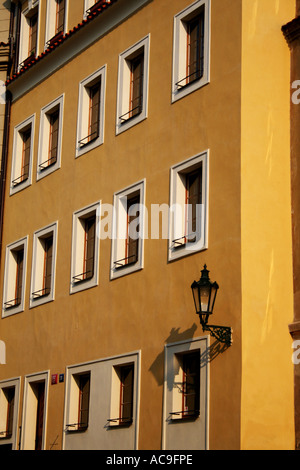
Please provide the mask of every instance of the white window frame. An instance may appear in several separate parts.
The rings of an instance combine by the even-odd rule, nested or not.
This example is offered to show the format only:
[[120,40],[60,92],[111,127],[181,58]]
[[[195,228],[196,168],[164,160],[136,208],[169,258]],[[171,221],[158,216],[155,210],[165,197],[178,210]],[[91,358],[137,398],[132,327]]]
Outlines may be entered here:
[[21,450],[34,450],[35,446],[34,447],[36,432],[36,414],[37,410],[36,403],[37,400],[31,386],[32,385],[39,382],[44,382],[45,386],[44,412],[43,417],[43,440],[42,449],[45,450],[46,446],[47,417],[48,413],[48,402],[49,382],[50,370],[42,372],[26,375],[24,381],[23,411],[22,420]]
[[[35,307],[54,300],[55,296],[55,278],[56,264],[57,242],[57,237],[58,221],[35,232],[33,238],[33,253],[31,277],[30,302],[30,308]],[[46,295],[37,296],[33,294],[42,289],[44,262],[44,254],[45,252],[41,241],[50,235],[53,237],[52,253],[51,284],[50,293]]]
[[[118,78],[117,108],[116,125],[116,134],[119,134],[127,130],[147,118],[148,114],[148,99],[149,77],[149,67],[150,45],[150,34],[145,37],[119,55]],[[142,109],[141,113],[123,121],[120,117],[129,113],[130,75],[130,64],[132,59],[143,51],[144,56],[143,69],[143,86]]]
[[[10,196],[24,189],[32,184],[32,172],[33,150],[34,145],[35,125],[35,114],[34,114],[19,124],[14,128],[13,146],[12,159],[11,178],[10,185]],[[14,184],[13,181],[21,176],[21,166],[22,162],[23,142],[22,135],[29,127],[31,125],[31,134],[30,155],[28,173],[28,178],[18,184]]]
[[[52,173],[61,167],[62,139],[63,128],[64,102],[64,94],[63,94],[52,101],[44,107],[42,108],[40,116],[39,143],[38,149],[37,168],[37,181],[48,175]],[[48,116],[58,108],[59,110],[59,124],[58,139],[57,158],[55,163],[43,169],[40,168],[40,165],[44,163],[48,160],[49,144],[49,140],[50,124]]]
[[[146,189],[146,180],[144,179],[114,194],[114,205],[112,227],[112,238],[111,251],[112,249],[111,263],[110,278],[114,279],[137,271],[143,269],[144,265],[144,241],[147,232],[146,221],[145,193]],[[140,233],[138,248],[138,259],[136,263],[116,267],[116,262],[125,258],[125,244],[127,237],[127,198],[139,192],[140,200],[139,215],[138,219],[139,225],[139,235]]]
[[12,446],[12,450],[16,450],[17,446],[18,428],[19,403],[20,397],[20,377],[0,381],[0,432],[3,431],[6,425],[7,411],[7,401],[4,395],[3,389],[14,387],[15,390],[14,399],[13,426],[11,438],[0,438],[0,451],[1,449],[1,445],[5,445],[9,444]]
[[[6,248],[5,265],[4,277],[3,292],[2,318],[12,315],[19,313],[24,311],[25,299],[26,270],[27,264],[27,256],[28,236],[27,236],[13,243],[9,244]],[[24,251],[23,264],[22,291],[21,296],[21,301],[19,305],[8,307],[5,304],[15,298],[12,291],[15,290],[16,284],[16,261],[13,254],[14,251],[18,251],[22,247]]]
[[[70,293],[72,294],[98,285],[99,279],[99,266],[100,240],[99,233],[100,215],[101,201],[98,201],[93,204],[85,207],[73,213],[72,234],[72,243],[71,266]],[[85,232],[82,222],[92,214],[95,214],[95,236],[94,259],[94,268],[93,275],[90,279],[76,280],[74,278],[82,273],[84,250],[84,236]]]
[[[162,442],[162,449],[165,450],[184,448],[207,450],[209,447],[209,435],[208,431],[209,415],[209,363],[208,358],[209,336],[204,336],[165,345],[164,382],[163,417]],[[199,350],[200,358],[200,413],[197,418],[189,419],[174,419],[174,415],[171,414],[178,411],[179,401],[182,400],[182,394],[178,383],[182,382],[182,371],[179,359],[183,354]]]
[[37,10],[38,17],[37,24],[37,53],[34,58],[38,55],[38,48],[40,33],[40,15],[39,0],[29,0],[28,5],[21,13],[20,37],[19,48],[20,46],[18,61],[19,65],[19,69],[21,68],[21,64],[29,57],[28,54],[29,32],[30,31],[29,22],[31,17],[35,14],[35,10]]
[[[55,32],[56,12],[56,1],[54,0],[47,0],[46,26],[45,37],[45,50],[49,47],[47,43],[47,42],[55,36]],[[69,1],[65,0],[65,8],[64,29],[63,34],[67,33],[68,27],[68,17]]]
[[[66,432],[70,433],[78,431],[83,432],[78,425],[79,399],[80,390],[79,385],[77,378],[81,375],[90,374],[90,380],[89,401],[90,403],[91,394],[92,372],[91,368],[87,365],[83,365],[81,366],[77,366],[68,374],[67,381],[67,385],[69,389],[68,393],[66,413],[66,423],[65,428]],[[90,417],[90,413],[91,409],[89,404],[89,421]],[[87,431],[88,427],[84,430]]]
[[[103,144],[104,140],[105,103],[106,79],[106,72],[107,66],[105,65],[80,82],[79,87],[79,96],[78,109],[77,126],[76,149],[76,158],[95,148]],[[89,114],[89,89],[93,84],[101,80],[100,89],[100,99],[99,120],[98,137],[90,142],[82,146],[78,142],[88,136]]]
[[[209,150],[205,151],[171,167],[170,176],[170,206],[169,229],[168,254],[168,260],[170,261],[178,259],[184,256],[192,254],[208,248],[208,220],[209,178]],[[185,175],[202,165],[202,203],[198,208],[198,225],[195,234],[195,241],[178,246],[174,241],[184,237],[186,235],[185,230],[185,219],[186,209],[185,198],[186,184]]]
[[[172,78],[172,103],[191,93],[209,83],[210,79],[210,28],[211,30],[210,19],[211,15],[210,10],[210,0],[198,0],[183,10],[174,17],[173,36],[173,55]],[[181,88],[176,85],[179,82],[186,77],[186,65],[187,37],[186,22],[195,17],[201,8],[204,8],[204,52],[203,77]]]

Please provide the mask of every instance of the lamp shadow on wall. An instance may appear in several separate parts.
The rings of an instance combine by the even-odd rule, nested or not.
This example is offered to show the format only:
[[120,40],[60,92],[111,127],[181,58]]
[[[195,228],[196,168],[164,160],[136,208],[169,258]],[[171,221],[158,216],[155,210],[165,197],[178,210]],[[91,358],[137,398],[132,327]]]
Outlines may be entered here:
[[[200,367],[203,367],[214,360],[218,355],[223,353],[229,347],[227,344],[221,343],[216,339],[200,356]],[[187,340],[191,340],[194,334],[197,329],[197,326],[194,322],[191,327],[184,331],[180,333],[180,328],[172,328],[168,337],[165,342],[165,344],[174,343]],[[156,358],[151,365],[148,372],[151,372],[159,386],[162,386],[164,382],[164,369],[165,351],[163,350]],[[172,385],[173,388],[173,382]]]

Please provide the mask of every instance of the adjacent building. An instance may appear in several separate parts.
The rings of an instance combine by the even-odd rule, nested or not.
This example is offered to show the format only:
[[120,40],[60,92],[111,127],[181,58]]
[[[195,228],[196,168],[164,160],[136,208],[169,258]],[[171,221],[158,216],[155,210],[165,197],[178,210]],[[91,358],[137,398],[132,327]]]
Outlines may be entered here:
[[[29,0],[11,3],[12,66],[6,79],[7,121],[0,276],[1,300],[0,338],[6,345],[6,363],[0,365],[0,449],[70,450],[75,449],[135,450],[206,449],[295,449],[294,400],[294,366],[292,360],[292,340],[287,326],[293,322],[293,283],[290,148],[290,52],[280,28],[295,16],[294,0],[99,0]],[[213,313],[209,318],[210,329],[203,329],[196,314],[191,285],[207,274],[218,286]],[[224,327],[231,329],[230,342],[223,342]]]

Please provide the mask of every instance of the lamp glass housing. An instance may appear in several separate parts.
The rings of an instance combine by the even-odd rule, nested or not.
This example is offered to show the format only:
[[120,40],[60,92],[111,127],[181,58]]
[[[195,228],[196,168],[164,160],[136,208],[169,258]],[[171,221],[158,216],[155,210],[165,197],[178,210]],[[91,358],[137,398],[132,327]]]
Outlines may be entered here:
[[194,281],[191,287],[192,289],[195,306],[196,312],[200,317],[200,318],[205,324],[208,320],[208,316],[212,314],[217,293],[219,287],[216,282],[212,283],[210,280],[208,275],[209,271],[207,270],[205,265],[203,270],[201,271],[202,273],[201,277],[199,281]]

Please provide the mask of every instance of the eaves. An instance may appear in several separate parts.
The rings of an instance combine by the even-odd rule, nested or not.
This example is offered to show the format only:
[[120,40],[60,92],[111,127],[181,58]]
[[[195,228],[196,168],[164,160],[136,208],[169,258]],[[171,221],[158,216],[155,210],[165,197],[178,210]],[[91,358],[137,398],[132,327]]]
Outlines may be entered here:
[[111,0],[110,3],[99,7],[99,9],[76,26],[38,56],[28,65],[21,70],[6,81],[7,90],[12,94],[12,101],[15,101],[32,89],[83,51],[129,17],[146,4],[150,0]]

